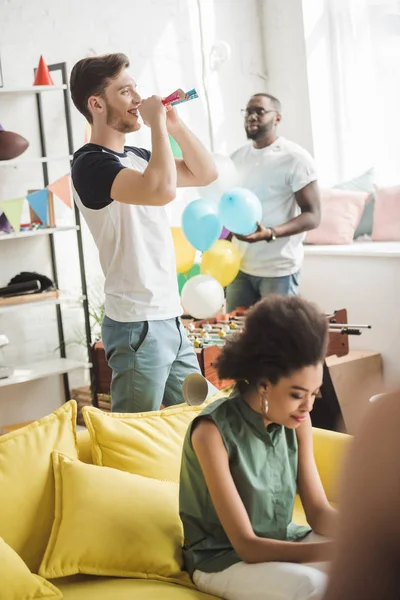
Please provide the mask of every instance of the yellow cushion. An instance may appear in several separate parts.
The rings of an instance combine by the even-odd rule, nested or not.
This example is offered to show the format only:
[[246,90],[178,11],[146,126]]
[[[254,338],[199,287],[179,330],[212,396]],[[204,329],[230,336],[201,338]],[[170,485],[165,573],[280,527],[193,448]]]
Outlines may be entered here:
[[178,511],[179,485],[173,482],[164,482],[123,472],[115,469],[90,465],[71,459],[55,451],[53,459],[56,493],[55,519],[49,542],[39,573],[45,578],[56,578],[80,573],[119,577],[133,577],[169,580],[192,585],[188,575],[182,571],[183,562],[181,548],[183,540],[183,533]]
[[0,437],[0,534],[23,560],[32,572],[37,573],[49,538],[54,517],[54,481],[51,457],[52,450],[59,450],[73,457],[77,457],[77,445],[75,428],[76,418],[76,402],[71,400],[51,414],[22,428]]
[[194,589],[165,582],[139,579],[127,579],[103,578],[84,576],[76,576],[62,580],[56,579],[57,585],[62,592],[64,600],[219,600],[214,597],[200,592]]
[[16,552],[0,538],[0,599],[7,600],[36,600],[48,598],[63,598],[62,594],[55,586],[36,575],[32,574],[26,565]]
[[[183,442],[188,426],[195,417],[204,410],[204,404],[196,407],[183,404],[154,412],[125,414],[115,413],[105,413],[98,409],[91,407],[84,407],[82,413],[91,438],[94,464],[116,468],[127,472],[165,481],[179,482],[180,466]],[[226,395],[227,391],[222,391],[213,396],[210,400],[214,401]]]

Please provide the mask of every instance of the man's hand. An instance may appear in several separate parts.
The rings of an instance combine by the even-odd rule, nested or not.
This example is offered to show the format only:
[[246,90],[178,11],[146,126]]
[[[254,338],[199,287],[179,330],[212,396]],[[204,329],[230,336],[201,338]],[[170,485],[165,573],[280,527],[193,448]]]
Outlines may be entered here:
[[180,126],[181,122],[178,114],[176,109],[170,105],[167,105],[166,108],[167,115],[166,117],[167,129],[170,134],[171,134]]
[[259,222],[257,222],[257,228],[255,232],[251,234],[243,236],[244,235],[234,234],[234,235],[238,240],[246,242],[251,244],[262,241],[269,241],[272,237],[272,232],[270,228],[266,228]]
[[138,109],[143,121],[147,126],[151,127],[158,122],[165,120],[166,111],[160,97],[154,95],[142,101]]

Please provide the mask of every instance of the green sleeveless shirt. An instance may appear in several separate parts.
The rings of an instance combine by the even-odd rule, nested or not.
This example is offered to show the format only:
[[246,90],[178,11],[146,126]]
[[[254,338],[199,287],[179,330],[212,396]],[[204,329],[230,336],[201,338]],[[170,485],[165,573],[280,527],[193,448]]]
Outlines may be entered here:
[[265,427],[262,417],[243,400],[237,389],[231,396],[212,403],[191,423],[184,442],[182,458],[180,484],[180,516],[183,524],[185,541],[183,549],[186,567],[191,576],[196,569],[206,572],[219,572],[240,561],[229,540],[214,509],[200,465],[191,443],[191,436],[194,425],[199,418],[206,417],[212,420],[218,427],[228,453],[231,474],[250,519],[254,531],[257,536],[271,539],[291,541],[300,539],[312,530],[308,527],[298,526],[291,522],[297,486],[298,453],[296,431],[274,424]]

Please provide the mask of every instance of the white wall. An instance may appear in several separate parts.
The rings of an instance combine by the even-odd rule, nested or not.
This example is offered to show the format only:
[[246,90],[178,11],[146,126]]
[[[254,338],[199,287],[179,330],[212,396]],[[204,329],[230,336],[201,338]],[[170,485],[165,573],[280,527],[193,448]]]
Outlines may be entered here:
[[[376,351],[382,354],[385,383],[389,386],[398,386],[400,381],[399,370],[400,342],[400,315],[399,308],[400,286],[400,245],[394,242],[392,246],[397,248],[392,256],[366,255],[359,253],[352,256],[340,256],[341,247],[329,249],[330,255],[319,255],[311,249],[307,248],[300,280],[300,293],[308,299],[316,303],[327,313],[343,308],[347,309],[349,323],[371,325],[371,330],[363,330],[361,337],[353,336],[349,338],[351,349]],[[376,249],[385,244],[359,242],[358,251],[371,245]]]
[[[130,55],[134,75],[144,96],[154,93],[165,95],[178,87],[199,89],[200,99],[180,109],[182,116],[200,138],[209,146],[210,142],[202,72],[202,49],[200,44],[198,3],[194,0],[121,0],[117,3],[106,0],[34,0],[15,0],[0,3],[1,40],[0,51],[5,87],[32,85],[33,71],[41,53],[48,64],[67,61],[69,70],[77,60],[90,54],[123,51]],[[265,88],[265,82],[260,75],[263,71],[263,60],[256,0],[234,0],[234,11],[230,0],[201,0],[204,34],[204,51],[205,77],[211,107],[215,152],[231,152],[245,141],[240,111],[250,95]],[[11,342],[3,354],[10,364],[41,359],[56,352],[57,338],[54,308],[30,308],[0,315],[0,332],[8,335]],[[0,388],[0,424],[33,418],[45,413],[62,402],[59,381],[46,381],[28,385]],[[50,275],[47,238],[0,242],[0,286],[6,285],[11,277],[22,270],[35,270]],[[37,156],[40,151],[33,96],[0,96],[1,123],[4,127],[24,135],[31,143],[26,155]],[[26,194],[28,189],[42,186],[41,167],[31,165],[22,167],[0,167],[0,198],[7,199]],[[54,93],[44,96],[48,154],[66,154],[66,145],[61,94]],[[73,232],[56,236],[61,288],[76,292],[79,288],[76,247]],[[87,274],[91,295],[101,296],[102,281],[96,252],[91,241],[85,238]],[[213,44],[220,40],[227,42],[231,49],[231,59],[216,71],[211,71],[209,56]],[[82,334],[81,310],[64,310],[66,335],[69,340],[75,340]],[[84,143],[85,125],[83,117],[73,108],[73,128],[76,149]],[[69,171],[68,160],[50,164],[50,176],[53,180]],[[58,201],[57,206],[58,223],[71,221],[72,213]],[[83,347],[71,344],[68,348],[69,358],[84,358]],[[137,145],[147,145],[149,134],[144,130],[135,137]],[[70,378],[72,386],[85,382],[82,372]],[[171,211],[171,220],[177,219],[178,211]]]
[[259,0],[261,28],[267,77],[267,91],[280,99],[283,107],[283,118],[280,131],[287,138],[298,143],[313,154],[313,143],[307,73],[307,61],[304,34],[302,0]]

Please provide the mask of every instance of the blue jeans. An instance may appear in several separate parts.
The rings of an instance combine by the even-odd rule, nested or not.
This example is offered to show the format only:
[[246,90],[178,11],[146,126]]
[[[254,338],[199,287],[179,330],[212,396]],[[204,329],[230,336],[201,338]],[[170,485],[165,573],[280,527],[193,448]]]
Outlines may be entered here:
[[261,277],[249,275],[240,271],[235,280],[228,286],[226,291],[227,311],[230,312],[239,307],[243,307],[247,308],[253,305],[261,299],[271,294],[277,294],[287,296],[297,295],[299,272],[291,275],[279,277]]
[[182,384],[188,374],[201,371],[192,345],[189,341],[179,318],[156,321],[128,322],[117,322],[105,316],[102,326],[102,339],[108,363],[112,371],[111,395],[113,412],[142,412],[160,409],[160,405],[168,406],[183,403]]

